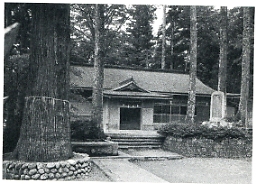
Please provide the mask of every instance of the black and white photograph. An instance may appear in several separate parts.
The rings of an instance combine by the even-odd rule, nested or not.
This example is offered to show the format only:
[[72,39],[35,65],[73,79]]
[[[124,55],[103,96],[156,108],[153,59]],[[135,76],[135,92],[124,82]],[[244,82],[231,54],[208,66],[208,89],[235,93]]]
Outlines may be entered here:
[[42,1],[6,1],[2,3],[2,25],[4,25],[2,57],[2,116],[2,173],[1,181],[72,181],[105,183],[114,182],[233,184],[253,184],[257,181],[254,175],[255,150],[253,131],[255,117],[254,62],[256,56],[254,48],[255,26],[255,5],[247,0],[239,3],[216,2],[202,3],[186,1],[177,2],[171,1],[82,1],[63,1],[43,2]]

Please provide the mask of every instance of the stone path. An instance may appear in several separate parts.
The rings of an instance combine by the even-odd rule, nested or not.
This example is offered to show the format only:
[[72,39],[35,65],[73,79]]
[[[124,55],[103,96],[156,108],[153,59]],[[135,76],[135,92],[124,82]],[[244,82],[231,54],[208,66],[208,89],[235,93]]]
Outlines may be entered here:
[[241,184],[246,184],[251,183],[251,160],[243,159],[210,158],[184,158],[178,154],[162,150],[163,149],[123,149],[119,151],[119,156],[113,157],[92,158],[93,161],[103,173],[107,176],[110,181],[117,182],[141,182],[160,183],[164,182],[177,183],[221,183],[232,184],[236,183]]
[[93,161],[100,170],[105,173],[110,180],[116,182],[149,182],[158,183],[167,182],[167,181],[138,166],[136,164],[129,162],[132,160],[166,160],[179,159],[183,158],[183,157],[175,153],[168,152],[161,149],[125,149],[123,150],[119,150],[119,156],[101,157],[96,157],[92,158]]
[[114,159],[116,160],[108,159],[93,159],[94,163],[108,176],[111,181],[116,182],[151,182],[155,183],[166,182],[168,182],[147,171],[146,170],[141,168],[125,159]]

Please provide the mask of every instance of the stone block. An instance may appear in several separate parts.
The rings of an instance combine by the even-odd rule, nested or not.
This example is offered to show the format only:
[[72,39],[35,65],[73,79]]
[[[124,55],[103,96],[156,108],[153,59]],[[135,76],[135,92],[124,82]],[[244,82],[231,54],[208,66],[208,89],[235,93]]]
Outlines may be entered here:
[[69,176],[68,175],[68,173],[64,172],[60,175],[63,177]]
[[40,177],[41,180],[45,180],[49,178],[48,174],[46,172],[44,175],[43,173]]
[[37,173],[37,169],[34,168],[34,169],[29,170],[28,174],[31,176],[36,174]]
[[75,167],[71,166],[69,169],[72,171],[75,171]]
[[37,169],[44,169],[46,166],[46,164],[38,162],[37,165]]
[[68,174],[69,170],[66,166],[64,169],[63,167],[63,172],[67,172]]
[[61,178],[61,174],[60,173],[56,173],[55,176],[56,180],[57,179]]
[[55,163],[47,163],[46,166],[48,169],[51,169],[55,167]]
[[28,164],[28,169],[35,169],[37,167],[36,163],[32,163]]
[[73,171],[69,171],[68,174],[70,176],[72,176],[74,172]]
[[58,170],[55,168],[53,168],[49,170],[51,171],[49,172],[53,173],[57,173]]
[[54,173],[49,173],[48,176],[49,179],[53,179],[55,177]]
[[38,173],[41,174],[45,173],[44,169],[40,169],[39,168]]
[[50,173],[50,169],[48,168],[46,168],[44,169],[45,173]]
[[31,179],[32,178],[28,175],[25,175],[24,179],[27,180]]
[[29,172],[28,168],[25,168],[23,171],[23,172],[26,176]]
[[37,173],[37,174],[32,175],[31,178],[35,180],[39,179],[41,175]]

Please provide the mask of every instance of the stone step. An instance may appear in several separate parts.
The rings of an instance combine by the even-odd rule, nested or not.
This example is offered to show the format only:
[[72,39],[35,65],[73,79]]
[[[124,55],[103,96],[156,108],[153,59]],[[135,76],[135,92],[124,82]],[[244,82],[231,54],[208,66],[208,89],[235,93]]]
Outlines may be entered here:
[[138,135],[122,134],[109,134],[111,133],[107,134],[109,133],[105,134],[113,139],[114,138],[137,138],[141,139],[140,138],[150,139],[161,138],[159,139],[164,138],[164,136],[158,135]]
[[163,142],[163,139],[151,139],[143,138],[145,139],[139,138],[138,139],[132,138],[115,138],[111,139],[112,141],[127,142]]
[[118,145],[162,145],[162,142],[138,142],[134,141],[136,142],[130,141],[132,142],[118,142]]
[[164,140],[164,136],[161,135],[154,131],[121,131],[117,132],[109,132],[105,134],[110,137],[113,142],[118,142],[119,148],[158,148],[162,147],[162,144]]
[[123,149],[138,148],[160,148],[163,146],[159,145],[119,145],[119,149]]
[[148,147],[154,148],[158,148],[162,147],[163,139],[157,138],[112,138],[113,143],[114,142],[118,142],[118,147],[121,148],[150,148]]

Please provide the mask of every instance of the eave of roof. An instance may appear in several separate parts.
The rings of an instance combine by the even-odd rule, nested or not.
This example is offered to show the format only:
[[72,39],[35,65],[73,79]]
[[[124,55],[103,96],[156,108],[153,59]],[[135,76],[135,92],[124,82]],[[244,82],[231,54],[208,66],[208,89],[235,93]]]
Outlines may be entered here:
[[115,98],[127,98],[142,99],[140,98],[147,99],[172,99],[172,96],[164,95],[156,93],[150,92],[151,93],[139,92],[123,91],[116,91],[108,90],[103,92],[104,97]]

